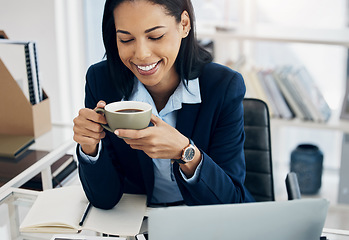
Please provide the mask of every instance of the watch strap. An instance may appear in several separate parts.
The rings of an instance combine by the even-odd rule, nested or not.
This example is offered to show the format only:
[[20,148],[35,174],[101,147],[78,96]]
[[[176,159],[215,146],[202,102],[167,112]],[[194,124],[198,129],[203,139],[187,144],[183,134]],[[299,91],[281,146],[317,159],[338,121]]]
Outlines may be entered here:
[[171,159],[178,163],[184,164],[188,163],[186,162],[181,159]]
[[[182,155],[185,150],[186,149],[190,146],[190,145],[195,146],[194,142],[189,138],[189,144],[185,147],[183,148],[182,153]],[[188,163],[186,162],[180,158],[181,159],[172,159],[172,161],[174,161],[178,163],[184,164]]]

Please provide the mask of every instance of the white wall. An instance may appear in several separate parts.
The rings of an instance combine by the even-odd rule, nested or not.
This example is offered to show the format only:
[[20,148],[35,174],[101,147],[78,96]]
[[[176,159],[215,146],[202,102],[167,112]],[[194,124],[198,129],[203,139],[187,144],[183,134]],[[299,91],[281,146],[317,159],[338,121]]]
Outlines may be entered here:
[[32,40],[37,42],[39,67],[42,78],[42,85],[50,100],[52,121],[58,123],[72,124],[72,120],[83,103],[84,78],[86,70],[85,43],[85,38],[83,18],[83,0],[76,0],[72,1],[66,0],[0,0],[0,29],[4,30],[10,39],[15,40]]
[[90,65],[100,61],[104,58],[105,50],[103,43],[102,36],[102,20],[105,0],[84,0],[85,14],[84,16],[86,24],[86,43],[87,65]]

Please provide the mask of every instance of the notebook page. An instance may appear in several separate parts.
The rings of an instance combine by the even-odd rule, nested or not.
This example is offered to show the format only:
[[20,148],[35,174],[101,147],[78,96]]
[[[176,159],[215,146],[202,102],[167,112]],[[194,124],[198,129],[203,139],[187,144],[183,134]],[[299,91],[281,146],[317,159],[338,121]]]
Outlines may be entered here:
[[134,236],[139,233],[143,218],[145,214],[146,210],[146,195],[124,194],[118,204],[112,209],[108,210],[98,209],[94,207],[91,210],[82,228],[104,233],[122,236]]
[[[23,231],[36,232],[64,232],[69,230],[67,229],[59,229],[60,227],[69,226],[76,229],[69,232],[77,231],[79,222],[88,202],[85,196],[81,186],[70,186],[68,187],[52,189],[41,192],[19,228]],[[36,228],[41,226],[45,226],[45,228],[38,229]],[[57,230],[52,228],[57,227]]]

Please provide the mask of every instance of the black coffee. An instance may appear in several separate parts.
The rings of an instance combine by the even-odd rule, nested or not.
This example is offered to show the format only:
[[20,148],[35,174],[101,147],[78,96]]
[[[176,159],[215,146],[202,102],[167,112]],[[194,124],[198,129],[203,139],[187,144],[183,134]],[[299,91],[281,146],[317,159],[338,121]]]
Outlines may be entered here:
[[127,113],[132,113],[141,112],[144,110],[138,109],[120,109],[122,110],[118,110],[114,112]]

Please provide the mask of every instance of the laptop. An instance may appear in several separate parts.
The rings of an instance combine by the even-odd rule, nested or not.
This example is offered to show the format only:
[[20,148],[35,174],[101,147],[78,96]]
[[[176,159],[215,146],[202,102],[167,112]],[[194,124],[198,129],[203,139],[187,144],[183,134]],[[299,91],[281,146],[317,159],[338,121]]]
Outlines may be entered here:
[[255,240],[259,239],[276,240],[319,240],[323,230],[329,204],[328,200],[322,199],[298,199],[300,200],[235,204],[210,205],[202,206],[183,206],[153,209],[149,211],[148,226],[149,240],[207,240],[220,239]]

